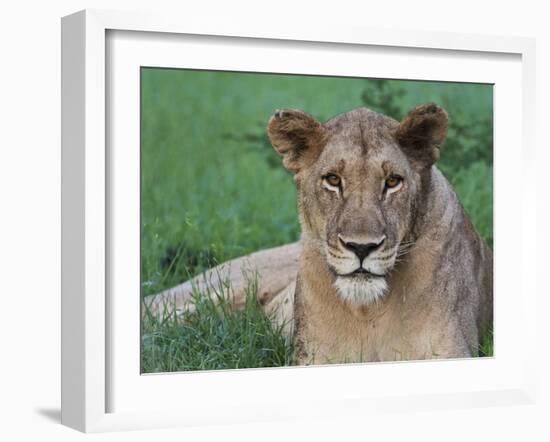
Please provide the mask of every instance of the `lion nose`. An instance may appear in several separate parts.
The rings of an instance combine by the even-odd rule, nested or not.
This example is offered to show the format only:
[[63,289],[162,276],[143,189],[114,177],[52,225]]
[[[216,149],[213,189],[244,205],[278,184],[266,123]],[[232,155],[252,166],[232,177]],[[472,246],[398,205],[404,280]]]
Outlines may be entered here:
[[370,254],[374,251],[381,247],[385,240],[385,236],[377,242],[361,243],[351,241],[347,241],[339,235],[340,240],[344,246],[346,248],[354,253],[360,259],[360,263]]

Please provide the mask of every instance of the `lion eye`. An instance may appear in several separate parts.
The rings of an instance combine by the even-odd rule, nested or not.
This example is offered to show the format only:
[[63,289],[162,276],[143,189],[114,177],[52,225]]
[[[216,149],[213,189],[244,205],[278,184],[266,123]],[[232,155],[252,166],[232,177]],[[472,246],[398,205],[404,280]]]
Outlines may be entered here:
[[401,177],[395,176],[389,176],[391,177],[387,178],[385,183],[386,187],[386,188],[391,189],[396,187],[401,183],[402,179]]
[[341,183],[341,178],[338,176],[334,174],[329,174],[323,177],[323,178],[328,185],[335,187],[339,187]]

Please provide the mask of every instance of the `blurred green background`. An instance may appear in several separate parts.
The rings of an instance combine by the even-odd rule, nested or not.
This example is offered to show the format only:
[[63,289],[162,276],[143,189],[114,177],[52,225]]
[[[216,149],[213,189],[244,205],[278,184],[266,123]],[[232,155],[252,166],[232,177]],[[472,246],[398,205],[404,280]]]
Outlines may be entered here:
[[[444,107],[450,115],[449,135],[441,150],[440,168],[452,183],[475,226],[492,247],[493,127],[493,85],[412,81],[344,78],[141,68],[141,208],[142,212],[141,251],[142,296],[153,294],[182,282],[216,264],[261,249],[295,241],[299,236],[296,203],[296,191],[291,177],[268,142],[264,127],[275,108],[300,108],[322,121],[340,113],[364,106],[399,120],[418,103],[434,102]],[[151,371],[160,367],[152,364]]]

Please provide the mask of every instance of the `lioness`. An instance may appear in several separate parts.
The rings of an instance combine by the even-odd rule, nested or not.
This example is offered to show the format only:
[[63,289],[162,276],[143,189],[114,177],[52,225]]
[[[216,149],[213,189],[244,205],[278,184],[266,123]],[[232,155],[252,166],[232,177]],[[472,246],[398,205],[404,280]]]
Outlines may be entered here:
[[[302,364],[470,357],[478,354],[479,341],[492,323],[492,252],[475,230],[449,183],[435,165],[448,128],[448,114],[434,103],[415,107],[402,122],[364,108],[339,115],[323,124],[300,110],[279,110],[270,118],[267,130],[273,147],[282,156],[285,167],[293,173],[298,190],[298,204],[302,234],[300,243],[257,253],[216,269],[216,274],[227,274],[235,288],[234,301],[241,304],[244,290],[239,267],[244,263],[258,271],[262,282],[259,295],[267,311],[278,313],[278,320],[291,324],[287,330],[297,346],[297,363]],[[168,299],[179,307],[188,305],[191,282],[150,299],[148,306],[156,311]]]

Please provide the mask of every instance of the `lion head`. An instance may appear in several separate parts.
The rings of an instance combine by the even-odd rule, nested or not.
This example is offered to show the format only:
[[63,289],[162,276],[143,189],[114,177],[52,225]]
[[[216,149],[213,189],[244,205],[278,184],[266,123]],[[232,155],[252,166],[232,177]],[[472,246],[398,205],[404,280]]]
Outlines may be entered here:
[[304,247],[312,247],[324,257],[327,269],[334,277],[334,284],[341,298],[356,305],[367,305],[382,298],[388,287],[387,280],[400,255],[408,245],[425,208],[422,201],[430,187],[430,169],[439,157],[439,148],[447,133],[448,120],[447,113],[435,104],[417,106],[400,122],[365,108],[357,109],[337,116],[323,124],[304,112],[290,109],[277,111],[268,122],[268,134],[275,150],[282,156],[285,167],[293,173],[298,190],[299,208]]

